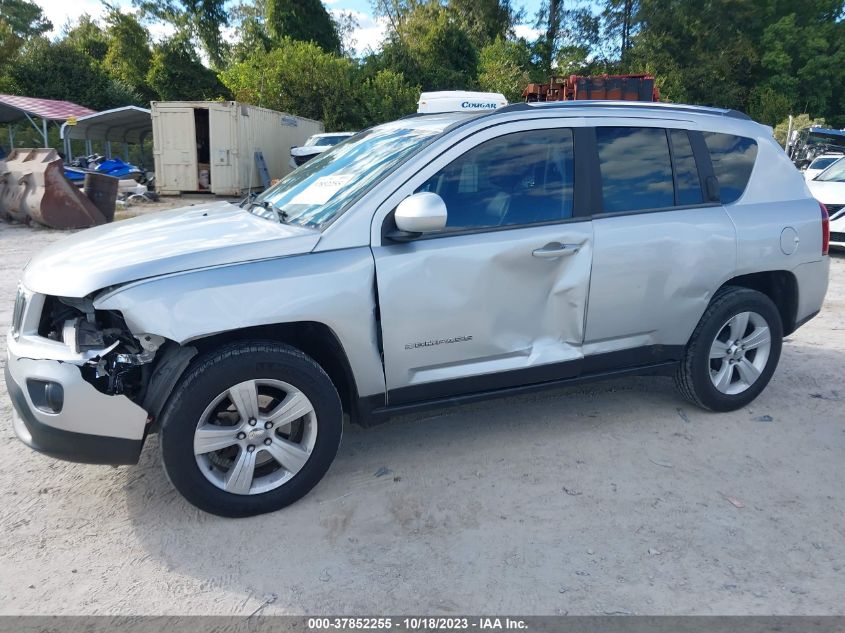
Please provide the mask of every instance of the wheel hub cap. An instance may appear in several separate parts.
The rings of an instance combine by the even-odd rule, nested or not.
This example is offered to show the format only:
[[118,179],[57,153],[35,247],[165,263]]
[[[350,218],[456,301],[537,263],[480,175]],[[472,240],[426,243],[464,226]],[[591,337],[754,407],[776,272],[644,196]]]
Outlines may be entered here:
[[762,316],[755,312],[742,312],[732,317],[720,328],[711,346],[710,355],[710,376],[712,383],[720,392],[730,395],[735,395],[743,392],[755,383],[766,367],[771,349],[771,337],[768,324]]
[[264,439],[268,432],[262,427],[251,430],[247,433],[246,440],[253,442],[253,443]]

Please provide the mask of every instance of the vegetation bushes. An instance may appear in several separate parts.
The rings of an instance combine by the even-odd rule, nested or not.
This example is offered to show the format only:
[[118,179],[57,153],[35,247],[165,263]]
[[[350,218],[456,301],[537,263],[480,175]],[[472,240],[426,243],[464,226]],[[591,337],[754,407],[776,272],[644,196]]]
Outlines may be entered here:
[[[845,126],[845,0],[804,0],[798,5],[780,0],[544,0],[537,16],[528,16],[509,0],[373,0],[374,14],[388,26],[381,49],[355,51],[353,15],[327,11],[321,0],[243,0],[238,6],[224,0],[134,0],[133,12],[110,7],[99,22],[84,15],[51,40],[46,35],[53,27],[30,0],[0,0],[0,91],[73,101],[97,110],[153,100],[236,99],[324,121],[328,129],[357,129],[412,112],[420,90],[477,89],[500,92],[517,101],[526,82],[544,80],[551,73],[654,72],[663,96],[669,100],[736,108],[769,125],[803,112],[839,127]],[[168,35],[153,41],[149,28],[163,24]]]

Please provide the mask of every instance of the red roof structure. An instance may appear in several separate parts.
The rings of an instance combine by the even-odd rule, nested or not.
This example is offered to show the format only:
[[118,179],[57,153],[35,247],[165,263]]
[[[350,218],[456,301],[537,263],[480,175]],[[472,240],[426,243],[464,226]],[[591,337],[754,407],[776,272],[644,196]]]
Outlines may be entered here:
[[96,111],[71,102],[12,95],[0,94],[0,123],[8,123],[34,116],[43,120],[54,121],[65,121],[71,117],[80,117],[94,114]]

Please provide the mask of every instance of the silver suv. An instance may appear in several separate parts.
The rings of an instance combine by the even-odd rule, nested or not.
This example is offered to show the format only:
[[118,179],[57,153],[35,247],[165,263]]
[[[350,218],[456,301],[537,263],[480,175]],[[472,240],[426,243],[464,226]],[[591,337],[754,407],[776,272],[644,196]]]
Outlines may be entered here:
[[393,414],[599,378],[635,374],[672,374],[683,397],[711,411],[726,411],[745,406],[763,390],[777,366],[783,338],[819,312],[826,291],[829,267],[827,217],[767,128],[734,111],[665,104],[573,102],[509,106],[490,113],[413,116],[363,131],[298,169],[265,193],[239,207],[222,202],[147,216],[81,232],[44,250],[25,268],[9,334],[6,383],[16,410],[14,429],[26,445],[56,458],[108,464],[134,464],[149,433],[158,433],[165,470],[175,487],[197,507],[224,516],[243,516],[276,510],[302,497],[325,475],[339,447],[344,414],[366,426]]

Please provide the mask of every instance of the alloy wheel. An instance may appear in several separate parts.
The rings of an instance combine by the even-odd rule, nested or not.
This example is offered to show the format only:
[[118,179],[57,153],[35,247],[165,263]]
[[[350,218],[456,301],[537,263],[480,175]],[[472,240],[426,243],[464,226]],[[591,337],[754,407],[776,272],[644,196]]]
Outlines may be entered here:
[[720,328],[710,348],[709,361],[709,373],[712,384],[721,393],[735,395],[744,392],[754,384],[764,371],[770,355],[772,342],[770,329],[765,319],[758,312],[746,311],[734,315]]
[[313,451],[318,429],[317,419],[313,404],[304,393],[292,385],[282,381],[270,379],[255,379],[236,384],[214,398],[204,411],[195,429],[193,446],[197,464],[206,479],[219,488],[232,494],[245,495],[261,494],[280,487],[292,479],[305,465]]

